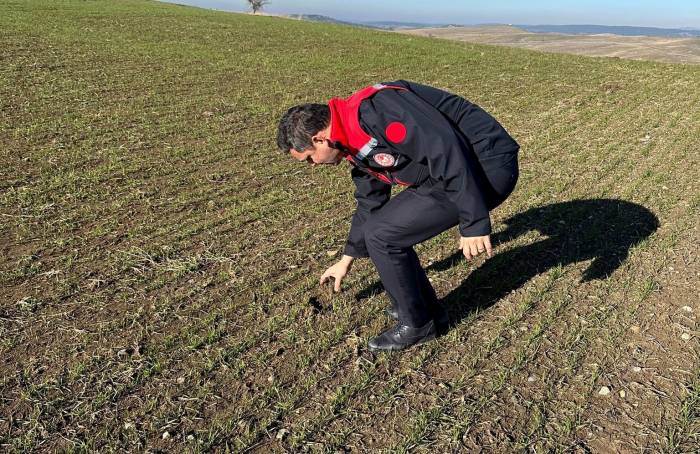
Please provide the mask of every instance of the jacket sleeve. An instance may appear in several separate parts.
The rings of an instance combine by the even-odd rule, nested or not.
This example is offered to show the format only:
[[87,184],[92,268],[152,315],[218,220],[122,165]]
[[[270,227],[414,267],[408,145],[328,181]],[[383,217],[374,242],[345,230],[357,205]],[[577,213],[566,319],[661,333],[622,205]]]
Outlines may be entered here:
[[365,244],[364,235],[362,227],[369,214],[380,208],[389,200],[391,191],[391,186],[380,181],[366,173],[354,167],[351,172],[352,179],[356,187],[355,196],[357,202],[357,206],[352,218],[351,227],[343,254],[358,258],[369,256]]
[[[373,133],[398,154],[427,165],[431,177],[443,182],[448,197],[459,210],[459,228],[461,235],[467,237],[489,235],[491,230],[489,213],[482,189],[484,183],[475,171],[479,165],[475,157],[462,137],[448,119],[423,99],[409,91],[395,90],[384,90],[361,106],[361,117],[373,117]],[[405,136],[397,142],[386,132],[392,123],[401,123],[405,129]]]
[[468,141],[474,150],[477,156],[493,156],[509,154],[518,151],[519,145],[508,133],[505,129],[495,118],[478,106],[459,96],[436,88],[404,80],[399,80],[388,84],[401,86],[406,88],[437,109],[452,123],[456,126]]

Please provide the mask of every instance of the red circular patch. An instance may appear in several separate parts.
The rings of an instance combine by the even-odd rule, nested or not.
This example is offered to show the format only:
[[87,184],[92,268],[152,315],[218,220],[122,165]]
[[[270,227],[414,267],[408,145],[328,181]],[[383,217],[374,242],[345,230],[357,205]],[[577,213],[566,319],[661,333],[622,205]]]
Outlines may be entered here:
[[395,143],[401,142],[405,139],[406,135],[406,129],[405,125],[400,122],[392,122],[387,126],[386,131],[386,135],[388,139]]

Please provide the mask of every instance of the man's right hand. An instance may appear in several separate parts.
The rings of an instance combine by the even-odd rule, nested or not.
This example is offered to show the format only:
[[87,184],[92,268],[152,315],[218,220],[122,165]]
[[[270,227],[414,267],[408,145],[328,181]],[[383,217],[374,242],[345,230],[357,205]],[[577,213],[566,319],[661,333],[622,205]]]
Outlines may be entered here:
[[334,279],[334,292],[340,292],[342,279],[347,275],[351,267],[354,258],[350,256],[344,255],[338,262],[328,268],[322,275],[318,284],[322,285],[328,281],[332,276]]

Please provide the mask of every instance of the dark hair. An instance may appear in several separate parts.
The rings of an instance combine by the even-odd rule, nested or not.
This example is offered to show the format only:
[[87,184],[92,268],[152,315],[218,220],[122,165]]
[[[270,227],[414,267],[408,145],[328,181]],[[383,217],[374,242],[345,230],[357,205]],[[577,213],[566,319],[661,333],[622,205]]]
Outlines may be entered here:
[[290,108],[281,118],[279,122],[277,140],[277,145],[282,152],[289,152],[292,148],[300,152],[312,147],[312,138],[315,134],[324,129],[330,124],[330,112],[329,107],[325,104],[302,104]]

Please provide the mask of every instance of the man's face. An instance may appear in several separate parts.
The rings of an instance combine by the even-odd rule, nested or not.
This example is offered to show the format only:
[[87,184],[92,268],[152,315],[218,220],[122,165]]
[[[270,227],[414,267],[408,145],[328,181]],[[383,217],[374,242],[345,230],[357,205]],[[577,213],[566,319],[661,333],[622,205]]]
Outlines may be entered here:
[[327,136],[329,129],[321,131],[312,138],[312,143],[313,147],[300,152],[291,148],[290,153],[294,159],[302,162],[305,161],[309,163],[313,166],[323,164],[336,165],[342,161],[343,155],[341,151],[331,146]]

